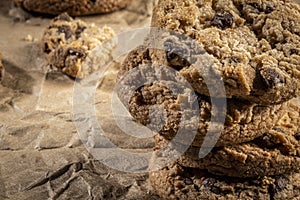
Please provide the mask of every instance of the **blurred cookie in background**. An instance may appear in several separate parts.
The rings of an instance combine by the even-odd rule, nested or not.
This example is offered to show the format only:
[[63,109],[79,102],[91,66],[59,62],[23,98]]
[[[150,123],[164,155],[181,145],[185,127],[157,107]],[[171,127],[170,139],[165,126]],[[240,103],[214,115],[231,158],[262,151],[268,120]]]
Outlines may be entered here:
[[115,32],[110,27],[106,26],[100,28],[93,24],[88,24],[80,20],[75,20],[66,13],[63,13],[52,20],[44,33],[42,40],[42,48],[44,53],[45,53],[49,63],[54,66],[60,71],[74,78],[83,78],[95,72],[111,60],[111,56],[112,50],[116,47],[117,43]]
[[16,5],[25,8],[26,10],[44,14],[57,15],[66,12],[70,15],[73,16],[85,15],[105,13],[112,12],[123,8],[127,6],[127,4],[132,0],[72,0],[68,1],[56,0],[13,0]]

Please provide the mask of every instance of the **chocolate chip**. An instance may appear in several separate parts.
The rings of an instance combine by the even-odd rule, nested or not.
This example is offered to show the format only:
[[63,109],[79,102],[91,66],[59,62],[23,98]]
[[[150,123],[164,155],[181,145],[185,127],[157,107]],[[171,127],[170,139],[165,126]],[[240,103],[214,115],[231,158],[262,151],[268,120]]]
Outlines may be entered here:
[[269,14],[273,12],[274,10],[271,6],[267,6],[265,10],[265,14]]
[[51,51],[48,45],[48,43],[44,43],[44,52],[47,54],[51,53]]
[[290,52],[291,55],[296,54],[298,54],[300,52],[296,49],[291,49]]
[[195,190],[199,192],[200,191],[200,187],[197,185],[195,184],[193,185]]
[[273,149],[277,148],[281,145],[279,144],[278,144],[269,137],[267,136],[269,135],[265,134],[255,139],[253,142],[257,145],[262,148]]
[[295,136],[296,140],[300,141],[300,132],[296,132],[298,133],[295,133],[294,138]]
[[208,187],[212,187],[213,185],[214,183],[215,185],[216,181],[214,178],[206,178],[202,183],[203,186]]
[[249,5],[255,9],[260,12],[263,12],[263,8],[262,8],[261,4],[255,3],[249,3]]
[[164,43],[164,47],[166,55],[167,60],[169,64],[170,64],[178,70],[182,69],[183,67],[188,65],[189,62],[184,58],[187,54],[188,53],[187,49],[186,49],[179,44],[171,40],[166,40]]
[[272,197],[274,197],[276,193],[280,192],[285,189],[287,185],[289,182],[289,181],[286,177],[282,176],[279,176],[275,178],[275,182],[269,186],[269,192]]
[[286,188],[286,187],[289,182],[289,181],[286,177],[282,176],[282,177],[280,176],[278,177],[277,177],[274,184],[275,184],[276,188],[277,191],[281,191]]
[[88,27],[80,27],[78,28],[77,29],[75,32],[77,40],[78,39],[83,31]]
[[68,27],[67,26],[63,26],[58,28],[58,33],[64,33],[65,34],[65,38],[66,40],[70,38],[71,38],[71,37],[73,34],[72,30]]
[[260,72],[260,74],[262,77],[267,89],[269,88],[273,88],[277,86],[278,84],[282,84],[285,83],[285,79],[283,75],[279,74],[275,69],[269,68],[265,68],[267,69],[262,69]]
[[185,184],[188,185],[192,185],[193,184],[193,180],[189,178],[185,178],[184,181]]
[[240,63],[241,61],[241,59],[237,57],[233,56],[232,55],[231,59],[233,62]]
[[213,186],[210,190],[212,190],[210,191],[216,194],[220,194],[221,193],[220,188],[216,187]]
[[217,12],[216,12],[211,22],[211,25],[223,29],[231,27],[234,22],[234,16],[229,12],[227,11],[221,10]]

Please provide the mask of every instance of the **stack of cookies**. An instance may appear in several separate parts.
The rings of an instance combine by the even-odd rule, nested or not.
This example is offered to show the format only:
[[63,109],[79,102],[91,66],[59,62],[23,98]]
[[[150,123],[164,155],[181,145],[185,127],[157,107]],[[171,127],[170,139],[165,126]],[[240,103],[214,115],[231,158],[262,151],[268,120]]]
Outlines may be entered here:
[[136,121],[148,127],[155,132],[154,138],[156,145],[149,174],[151,183],[156,192],[164,199],[300,199],[300,105],[295,98],[300,94],[300,6],[292,1],[270,0],[219,0],[215,1],[179,0],[160,0],[154,10],[152,25],[161,29],[152,31],[149,38],[144,45],[129,53],[120,70],[118,95]]

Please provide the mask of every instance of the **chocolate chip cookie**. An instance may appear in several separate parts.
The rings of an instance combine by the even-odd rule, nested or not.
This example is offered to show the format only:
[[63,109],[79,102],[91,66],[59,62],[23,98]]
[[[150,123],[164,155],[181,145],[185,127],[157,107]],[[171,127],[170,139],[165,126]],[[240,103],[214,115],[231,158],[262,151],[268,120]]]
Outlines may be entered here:
[[68,0],[70,1],[54,0],[13,0],[17,5],[21,6],[30,11],[47,14],[56,15],[61,13],[66,12],[70,15],[74,16],[94,14],[101,13],[106,13],[118,10],[125,7],[131,0]]
[[[234,177],[249,177],[268,176],[285,174],[294,171],[300,171],[300,130],[299,126],[300,122],[300,105],[290,101],[287,105],[283,106],[285,113],[281,115],[279,120],[273,128],[259,137],[249,142],[241,144],[214,148],[206,157],[199,159],[199,148],[191,147],[185,152],[185,154],[179,157],[178,162],[184,166],[202,169],[206,169],[210,172],[219,175],[224,175]],[[179,153],[176,149],[180,148],[180,144],[172,142],[167,146],[169,142],[161,136],[157,135],[155,136],[157,152],[154,154],[158,157],[164,157],[168,156],[171,158],[175,156]],[[162,151],[157,151],[163,148],[167,148]]]
[[50,64],[56,67],[60,71],[74,78],[83,78],[97,71],[111,60],[111,56],[112,50],[116,47],[117,43],[114,31],[109,27],[105,26],[101,28],[98,27],[94,24],[88,24],[80,20],[75,20],[65,13],[63,13],[52,20],[50,24],[44,33],[42,41],[42,47]]
[[280,200],[287,199],[292,200],[300,198],[300,173],[293,173],[285,175],[275,176],[268,176],[256,178],[246,178],[248,179],[224,177],[212,175],[206,171],[182,166],[177,163],[174,163],[157,171],[150,171],[149,176],[150,181],[155,191],[164,199],[178,199],[221,200],[234,200],[238,199],[249,200]]
[[[242,98],[263,105],[278,104],[300,95],[300,72],[299,68],[300,62],[300,6],[293,1],[277,0],[268,0],[264,1],[256,0],[219,0],[215,1],[179,0],[160,0],[154,11],[152,22],[152,26],[162,28],[170,32],[173,38],[160,38],[157,34],[153,35],[153,41],[162,40],[158,50],[154,51],[156,61],[172,67],[180,72],[191,84],[198,93],[208,96],[212,96],[207,88],[203,77],[216,73],[224,83],[227,98]],[[194,41],[208,53],[213,64],[206,70],[199,72],[197,68],[199,64],[196,59],[185,59],[194,47],[186,45],[187,38],[173,39],[179,33]]]
[[[217,146],[231,145],[253,140],[253,139],[262,135],[273,127],[279,116],[282,111],[281,105],[263,106],[252,103],[244,100],[234,99],[211,99],[203,95],[197,94],[191,95],[192,91],[190,91],[184,82],[181,82],[181,75],[165,67],[160,68],[152,64],[150,51],[143,47],[141,47],[131,52],[123,64],[119,73],[118,90],[119,97],[124,104],[128,109],[135,120],[143,125],[147,126],[152,130],[160,134],[167,139],[173,139],[178,132],[183,132],[188,139],[194,130],[196,134],[193,144],[195,146],[201,146],[206,136],[212,141],[217,141]],[[162,81],[154,81],[148,84],[140,86],[130,93],[131,87],[141,80],[149,78],[154,79],[161,79]],[[138,67],[147,65],[145,69]]]

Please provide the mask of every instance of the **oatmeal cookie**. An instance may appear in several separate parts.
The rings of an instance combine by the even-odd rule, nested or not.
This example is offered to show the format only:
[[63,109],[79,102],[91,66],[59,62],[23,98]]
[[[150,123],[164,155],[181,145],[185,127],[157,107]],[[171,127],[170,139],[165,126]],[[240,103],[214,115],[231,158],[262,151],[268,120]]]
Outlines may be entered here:
[[[191,84],[198,93],[212,97],[207,88],[203,77],[213,73],[218,75],[224,83],[227,98],[242,98],[263,105],[278,104],[300,95],[300,25],[300,6],[293,1],[277,0],[246,0],[205,0],[200,1],[194,0],[160,0],[154,11],[152,22],[152,26],[161,28],[169,31],[173,38],[169,39],[159,38],[155,33],[152,37],[154,41],[161,40],[160,49],[153,51],[157,62],[168,65],[179,71]],[[186,60],[185,56],[190,52],[191,47],[186,48],[186,39],[174,39],[175,34],[181,34],[194,41],[209,54],[212,65],[206,70],[199,72],[197,68],[199,64],[196,60]]]
[[[299,105],[289,102],[288,106],[284,106],[285,112],[273,128],[259,137],[249,142],[241,144],[214,148],[206,157],[199,159],[199,148],[191,147],[181,156],[176,149],[180,148],[178,143],[170,142],[171,146],[167,146],[169,142],[162,137],[158,135],[155,136],[156,144],[156,150],[154,155],[158,157],[168,156],[173,159],[177,153],[178,162],[184,166],[202,169],[206,169],[211,173],[218,175],[243,178],[252,177],[267,176],[280,175],[292,172],[299,172],[300,168],[300,130],[299,126],[300,122],[300,109]],[[162,151],[158,150],[167,147],[167,148]]]
[[[152,67],[152,62],[147,49],[142,46],[130,53],[121,68],[119,75],[119,80],[117,89],[119,97],[124,104],[128,109],[135,120],[168,139],[173,139],[179,130],[184,133],[187,138],[191,138],[192,131],[197,132],[193,144],[195,146],[201,146],[205,137],[209,137],[213,141],[218,141],[216,145],[219,146],[231,145],[253,140],[272,128],[283,110],[282,105],[262,106],[247,101],[236,99],[214,99],[215,104],[213,114],[212,111],[213,107],[210,98],[203,95],[195,94],[191,96],[191,92],[181,79],[180,74],[168,70],[168,68],[162,67],[160,71],[156,66]],[[138,87],[131,93],[132,87],[141,80],[151,77],[153,79],[165,79],[160,82],[157,81]],[[144,69],[139,69],[140,65],[147,65],[148,67]],[[133,69],[138,69],[136,73]],[[221,136],[218,135],[221,130]],[[209,135],[207,135],[209,127]],[[177,93],[176,95],[172,90]]]
[[111,54],[117,43],[114,31],[109,27],[105,26],[100,28],[93,24],[88,24],[80,20],[75,20],[65,13],[63,13],[52,20],[50,24],[44,33],[42,41],[42,48],[45,53],[50,64],[56,67],[60,71],[74,78],[83,78],[98,70],[111,60]]
[[16,5],[23,7],[27,10],[45,14],[56,15],[66,12],[70,15],[74,16],[94,14],[101,13],[106,13],[118,10],[125,7],[131,0],[72,0],[68,1],[56,0],[13,0]]
[[[149,178],[153,188],[163,199],[188,199],[195,200],[193,199],[202,200],[234,200],[238,199],[249,200],[284,200],[300,199],[300,173],[293,173],[277,176],[267,176],[256,178],[249,178],[245,179],[239,178],[234,178],[212,175],[205,170],[201,170],[182,166],[177,163],[174,163],[156,171],[149,171]],[[156,164],[152,164],[152,168],[156,168]]]

